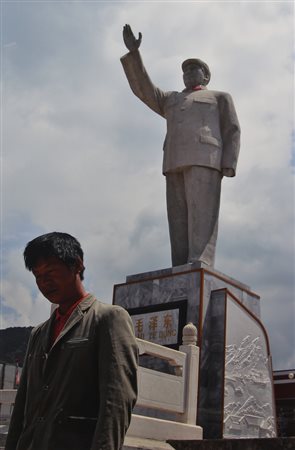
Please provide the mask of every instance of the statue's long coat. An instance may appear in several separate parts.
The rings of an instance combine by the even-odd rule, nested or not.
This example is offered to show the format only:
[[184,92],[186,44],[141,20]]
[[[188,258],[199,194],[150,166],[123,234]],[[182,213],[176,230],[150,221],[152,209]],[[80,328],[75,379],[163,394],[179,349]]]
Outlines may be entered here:
[[207,90],[204,86],[201,90],[185,90],[181,92],[165,92],[155,86],[151,81],[144,67],[139,51],[135,50],[122,57],[121,61],[131,88],[135,95],[154,111],[167,120],[167,132],[164,144],[163,172],[166,177],[166,188],[168,217],[172,258],[172,265],[175,266],[197,261],[203,262],[208,265],[214,266],[220,199],[221,179],[223,175],[234,176],[235,174],[240,144],[240,127],[231,96],[227,93]]

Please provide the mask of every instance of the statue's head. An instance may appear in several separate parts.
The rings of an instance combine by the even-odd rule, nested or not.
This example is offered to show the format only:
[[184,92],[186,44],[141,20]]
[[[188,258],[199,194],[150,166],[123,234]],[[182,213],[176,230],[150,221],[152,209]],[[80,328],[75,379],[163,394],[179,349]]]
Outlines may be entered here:
[[182,64],[183,76],[183,80],[185,85],[187,89],[193,88],[198,85],[206,86],[210,82],[211,74],[208,65],[200,59],[186,59]]

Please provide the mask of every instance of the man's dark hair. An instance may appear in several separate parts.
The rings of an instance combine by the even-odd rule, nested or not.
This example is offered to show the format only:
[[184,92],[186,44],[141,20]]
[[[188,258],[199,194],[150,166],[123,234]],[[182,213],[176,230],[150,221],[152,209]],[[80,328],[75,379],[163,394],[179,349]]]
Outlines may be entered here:
[[[24,259],[26,268],[31,271],[37,263],[39,259],[46,259],[52,257],[56,257],[66,264],[69,267],[75,267],[78,257],[83,261],[83,251],[80,244],[77,239],[67,233],[57,232],[52,232],[40,236],[34,239],[27,244],[24,253]],[[84,278],[84,272],[85,268],[79,274],[82,281]]]

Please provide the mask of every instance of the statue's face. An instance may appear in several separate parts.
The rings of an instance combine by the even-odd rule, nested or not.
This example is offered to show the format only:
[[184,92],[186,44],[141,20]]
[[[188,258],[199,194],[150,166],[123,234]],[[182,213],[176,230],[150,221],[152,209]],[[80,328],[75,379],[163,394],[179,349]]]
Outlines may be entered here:
[[186,88],[190,89],[195,87],[195,86],[207,84],[205,82],[205,76],[202,67],[198,65],[194,64],[188,64],[185,68],[184,72],[183,73],[183,80],[186,87]]

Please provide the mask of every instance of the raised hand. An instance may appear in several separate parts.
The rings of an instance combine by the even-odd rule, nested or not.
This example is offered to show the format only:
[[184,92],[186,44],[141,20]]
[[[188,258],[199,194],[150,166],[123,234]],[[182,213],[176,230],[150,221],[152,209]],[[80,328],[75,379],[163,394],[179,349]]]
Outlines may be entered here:
[[123,39],[125,44],[127,48],[130,52],[137,50],[140,46],[142,38],[142,35],[140,31],[137,40],[134,35],[130,26],[131,25],[126,24],[123,28]]

